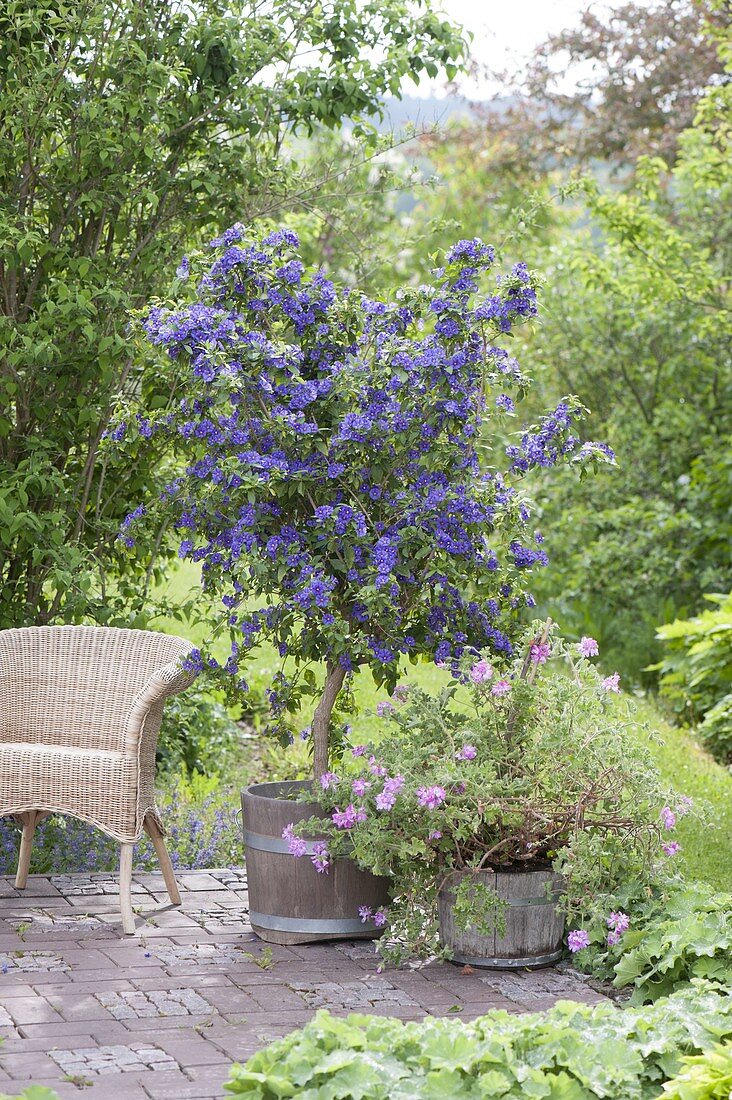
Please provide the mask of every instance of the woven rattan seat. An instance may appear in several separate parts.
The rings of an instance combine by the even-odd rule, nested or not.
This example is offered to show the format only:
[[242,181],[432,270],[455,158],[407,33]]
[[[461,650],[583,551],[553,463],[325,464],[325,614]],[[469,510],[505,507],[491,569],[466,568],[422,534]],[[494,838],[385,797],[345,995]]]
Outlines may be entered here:
[[[136,811],[137,764],[134,755],[104,750],[79,749],[56,745],[49,746],[12,743],[0,743],[0,775],[12,774],[18,787],[24,791],[24,802],[30,806],[44,805],[46,809],[78,817],[98,826],[121,842],[126,838],[120,834],[130,822],[134,822]],[[106,793],[113,787],[119,787],[119,793],[113,803]],[[82,813],[79,796],[80,789],[87,793]]]
[[133,847],[144,831],[150,833],[172,902],[181,903],[170,860],[162,838],[162,826],[155,803],[155,752],[164,699],[190,685],[194,674],[181,668],[181,660],[192,648],[185,639],[153,632],[99,627],[30,627],[0,631],[0,815],[13,815],[23,826],[16,885],[22,889],[26,884],[33,836],[37,823],[51,813],[65,813],[91,823],[120,842],[120,899],[125,933],[135,931],[130,892]]

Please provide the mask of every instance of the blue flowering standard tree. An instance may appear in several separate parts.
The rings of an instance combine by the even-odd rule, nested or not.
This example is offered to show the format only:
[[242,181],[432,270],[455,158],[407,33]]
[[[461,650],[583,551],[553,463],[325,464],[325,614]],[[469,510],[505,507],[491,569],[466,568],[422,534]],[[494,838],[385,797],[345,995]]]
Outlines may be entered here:
[[[347,675],[368,667],[378,683],[393,690],[402,657],[453,664],[469,647],[509,656],[519,609],[529,603],[530,571],[547,560],[530,527],[530,505],[520,483],[533,468],[570,460],[582,467],[613,458],[606,446],[580,443],[574,429],[584,409],[570,396],[507,449],[499,443],[527,380],[498,340],[536,313],[536,279],[522,263],[493,281],[492,293],[480,293],[481,281],[494,263],[494,250],[477,239],[457,242],[428,286],[406,287],[388,301],[371,300],[352,288],[337,288],[321,270],[305,272],[294,233],[282,230],[259,237],[237,224],[211,243],[211,255],[184,261],[178,271],[182,295],[200,268],[194,295],[174,308],[153,304],[139,320],[146,350],[141,386],[145,404],[121,410],[111,440],[134,451],[164,432],[180,471],[159,499],[143,503],[125,522],[122,536],[132,550],[137,524],[173,527],[180,537],[179,555],[201,563],[204,589],[224,606],[232,653],[223,668],[204,653],[194,659],[246,691],[240,668],[248,653],[267,638],[284,658],[270,693],[273,732],[291,740],[289,713],[299,709],[303,694],[319,695],[312,724],[315,775],[326,773],[334,737],[333,709]],[[167,407],[151,416],[163,393],[173,394]],[[322,685],[311,670],[314,661],[326,666]]]

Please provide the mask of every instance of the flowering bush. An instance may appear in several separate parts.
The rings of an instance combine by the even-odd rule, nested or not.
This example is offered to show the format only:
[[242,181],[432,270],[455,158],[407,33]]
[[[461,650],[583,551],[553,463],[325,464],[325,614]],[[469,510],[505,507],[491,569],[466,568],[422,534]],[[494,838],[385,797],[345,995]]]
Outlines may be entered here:
[[[332,815],[326,830],[331,860],[351,851],[361,866],[393,878],[395,896],[388,915],[389,934],[379,947],[389,961],[436,951],[436,897],[441,884],[455,870],[557,867],[566,876],[566,908],[571,917],[605,925],[607,899],[629,878],[640,892],[658,866],[672,859],[663,850],[674,815],[653,765],[632,734],[633,706],[627,699],[616,700],[616,678],[602,678],[585,653],[593,651],[590,638],[570,647],[550,627],[534,624],[517,656],[499,667],[486,658],[464,658],[451,685],[434,697],[415,687],[398,686],[381,720],[394,730],[373,746],[354,746],[351,759],[321,781],[318,800]],[[497,916],[468,875],[457,892],[456,916],[466,925],[490,924]],[[628,929],[628,915],[614,911],[605,932],[612,940]],[[587,932],[579,927],[570,934],[569,948],[580,951],[589,941]],[[323,831],[322,822],[310,821],[297,826],[296,832]]]
[[[510,654],[517,610],[531,601],[528,574],[547,560],[519,483],[530,470],[568,460],[583,467],[614,458],[604,444],[581,444],[574,429],[584,410],[576,398],[567,398],[535,426],[520,432],[504,452],[496,445],[527,383],[516,362],[495,342],[536,312],[536,279],[522,263],[497,280],[491,293],[479,295],[481,279],[494,263],[494,250],[475,238],[453,245],[430,285],[404,288],[389,302],[371,300],[352,289],[337,289],[322,271],[307,273],[297,255],[298,238],[284,229],[257,239],[237,224],[214,241],[193,301],[174,309],[154,304],[140,321],[145,340],[165,354],[153,357],[151,370],[167,373],[176,404],[160,414],[139,406],[121,411],[109,439],[134,451],[163,436],[186,465],[158,500],[144,502],[126,519],[122,536],[131,550],[139,524],[173,525],[180,535],[180,555],[201,563],[205,588],[222,603],[233,648],[222,671],[211,657],[196,655],[196,664],[230,676],[245,691],[239,668],[245,653],[268,637],[284,659],[270,694],[274,733],[291,738],[286,713],[298,708],[302,694],[320,695],[312,726],[316,775],[327,772],[331,715],[345,678],[356,667],[369,667],[378,682],[394,689],[400,657],[453,661],[471,644],[496,654]],[[306,666],[313,661],[326,663],[324,686]],[[197,264],[185,259],[177,271],[182,285]]]
[[703,883],[687,883],[678,877],[664,884],[654,883],[650,889],[632,881],[625,882],[615,896],[615,904],[632,913],[612,912],[603,920],[589,921],[587,927],[570,932],[569,947],[575,951],[574,964],[581,969],[620,988],[631,988],[631,1003],[642,1004],[666,996],[697,979],[717,983],[728,989],[732,989],[732,895],[715,892]]

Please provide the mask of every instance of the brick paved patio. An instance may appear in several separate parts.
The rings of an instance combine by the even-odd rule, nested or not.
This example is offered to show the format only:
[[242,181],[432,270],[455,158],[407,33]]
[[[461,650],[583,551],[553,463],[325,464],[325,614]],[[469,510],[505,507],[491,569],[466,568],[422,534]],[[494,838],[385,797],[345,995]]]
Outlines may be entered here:
[[0,878],[0,1035],[0,1092],[15,1093],[31,1083],[53,1086],[61,1097],[91,1100],[220,1100],[231,1062],[246,1059],[253,1051],[302,1024],[322,1005],[337,1015],[357,1011],[408,1019],[457,1014],[468,1020],[496,1006],[515,1012],[543,1009],[562,997],[593,1003],[604,999],[573,973],[552,969],[530,973],[465,972],[449,964],[378,974],[373,944],[359,942],[271,949],[271,955],[248,927],[245,877],[241,871],[223,869],[179,874],[183,908],[170,908],[160,875],[137,874],[133,886],[138,932],[134,938],[120,935],[116,880],[106,875],[32,876],[25,892],[15,891],[10,878]]

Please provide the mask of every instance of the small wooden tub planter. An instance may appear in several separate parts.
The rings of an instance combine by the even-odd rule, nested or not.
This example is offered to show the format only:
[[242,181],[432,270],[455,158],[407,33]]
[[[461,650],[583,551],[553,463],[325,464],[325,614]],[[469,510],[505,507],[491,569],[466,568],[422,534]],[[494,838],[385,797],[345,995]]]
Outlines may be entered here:
[[315,816],[326,818],[326,813],[316,804],[294,800],[301,792],[312,788],[308,781],[254,784],[242,791],[243,824],[251,926],[263,941],[283,945],[343,939],[372,939],[382,931],[371,922],[363,923],[357,914],[360,906],[376,909],[388,903],[388,880],[360,870],[354,861],[346,859],[335,860],[327,873],[318,873],[308,856],[320,838],[314,836],[308,839],[308,852],[303,857],[293,858],[281,833],[287,826]]
[[[441,942],[452,950],[452,962],[478,967],[501,969],[538,968],[550,965],[561,957],[565,923],[564,915],[555,906],[562,892],[563,882],[561,876],[548,870],[480,872],[454,872],[441,888],[438,900]],[[487,936],[470,927],[463,931],[456,927],[453,912],[456,888],[464,875],[494,891],[502,903],[498,908],[505,922],[505,932],[500,936],[501,927]]]

